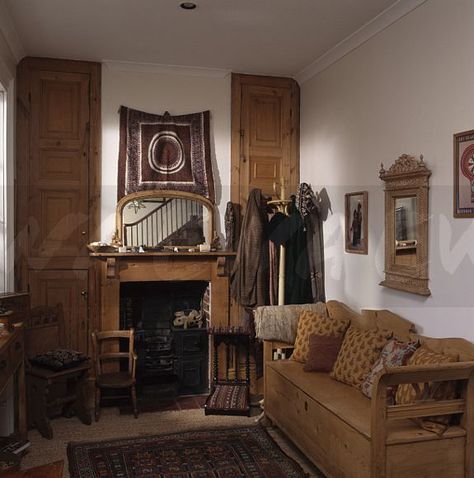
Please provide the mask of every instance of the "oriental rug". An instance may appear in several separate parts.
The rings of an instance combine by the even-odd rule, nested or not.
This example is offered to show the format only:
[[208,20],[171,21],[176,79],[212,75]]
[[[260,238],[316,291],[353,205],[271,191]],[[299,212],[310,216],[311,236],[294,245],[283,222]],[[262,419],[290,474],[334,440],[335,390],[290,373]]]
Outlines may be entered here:
[[219,478],[302,478],[307,476],[297,463],[284,454],[261,426],[193,431],[160,436],[139,437],[100,442],[82,443],[69,443],[68,448],[69,469],[71,478]]
[[210,144],[210,112],[206,111],[187,115],[172,116],[167,112],[163,115],[156,115],[121,106],[120,111],[120,140],[118,174],[118,200],[128,194],[146,190],[176,190],[194,193],[204,196],[213,201],[215,200],[214,183],[212,170]]

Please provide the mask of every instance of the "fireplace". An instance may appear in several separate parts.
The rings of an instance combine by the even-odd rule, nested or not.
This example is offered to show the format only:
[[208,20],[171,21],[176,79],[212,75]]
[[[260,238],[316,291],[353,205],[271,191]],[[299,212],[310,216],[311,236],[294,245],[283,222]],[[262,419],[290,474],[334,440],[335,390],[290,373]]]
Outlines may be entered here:
[[[148,283],[152,289],[158,284],[158,289],[166,284],[177,291],[186,289],[185,284],[195,284],[210,285],[211,322],[214,327],[238,324],[239,309],[230,299],[229,275],[236,253],[221,251],[207,253],[193,252],[100,253],[90,254],[96,261],[92,273],[91,300],[95,300],[101,305],[96,309],[98,314],[93,316],[91,324],[92,329],[103,330],[118,330],[122,325],[124,304],[123,299],[131,290],[147,290]],[[207,371],[212,370],[213,354],[209,349],[206,364],[206,374],[203,369],[197,370],[198,362],[184,361],[180,373],[184,377],[186,382],[199,374],[208,376]],[[176,350],[197,349],[196,339],[190,331],[177,332],[175,338]],[[219,363],[224,364],[225,354],[219,352]],[[186,393],[183,385],[179,392],[179,386],[176,393]],[[109,350],[117,350],[119,344],[114,344]],[[169,361],[167,366],[174,367],[174,362]],[[152,297],[156,294],[152,291],[148,296]],[[149,389],[154,388],[148,384]]]
[[[170,398],[179,395],[201,394],[208,391],[209,383],[209,350],[206,328],[208,313],[209,282],[204,281],[152,281],[148,282],[123,282],[120,288],[120,329],[135,328],[135,348],[137,355],[137,391],[139,398]],[[183,317],[189,317],[186,322]]]

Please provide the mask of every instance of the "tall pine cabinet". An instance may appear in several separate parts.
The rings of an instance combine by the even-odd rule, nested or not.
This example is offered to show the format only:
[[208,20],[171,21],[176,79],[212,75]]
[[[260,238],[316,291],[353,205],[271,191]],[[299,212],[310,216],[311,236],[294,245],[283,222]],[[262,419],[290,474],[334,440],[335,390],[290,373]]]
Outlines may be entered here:
[[62,304],[64,311],[65,346],[88,353],[89,331],[94,320],[96,298],[95,275],[88,253],[87,244],[100,238],[100,89],[101,67],[98,63],[37,58],[24,58],[17,67],[16,199],[15,278],[17,291],[30,291],[32,306]]

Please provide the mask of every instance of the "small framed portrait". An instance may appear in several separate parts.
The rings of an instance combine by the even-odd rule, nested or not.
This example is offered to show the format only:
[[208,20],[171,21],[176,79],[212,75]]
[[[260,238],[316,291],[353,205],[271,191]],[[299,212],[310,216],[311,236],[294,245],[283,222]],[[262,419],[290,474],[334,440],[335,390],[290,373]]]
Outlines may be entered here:
[[474,130],[454,134],[454,159],[454,217],[459,218],[474,218]]
[[360,192],[354,192],[345,194],[345,251],[349,253],[368,254],[368,191],[362,191]]

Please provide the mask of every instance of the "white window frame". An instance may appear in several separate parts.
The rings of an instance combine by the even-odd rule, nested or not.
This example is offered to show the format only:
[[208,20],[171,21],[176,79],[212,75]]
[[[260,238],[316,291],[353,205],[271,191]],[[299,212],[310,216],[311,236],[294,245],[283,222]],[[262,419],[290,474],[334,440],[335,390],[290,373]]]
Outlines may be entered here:
[[6,87],[0,83],[0,292],[14,291],[14,279],[13,275],[14,265],[14,226],[13,222],[14,214],[14,175],[13,171],[14,139],[13,90],[15,86],[12,80]]

